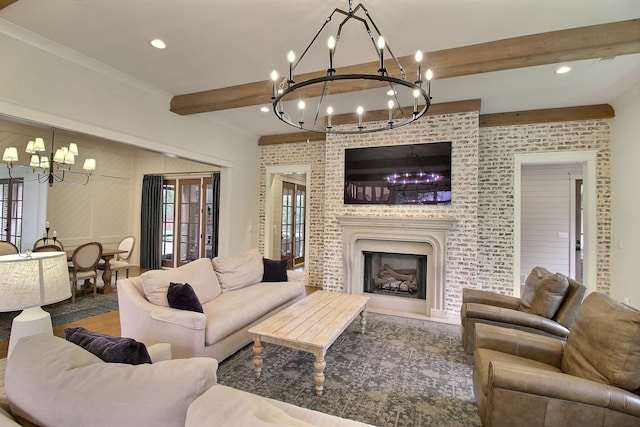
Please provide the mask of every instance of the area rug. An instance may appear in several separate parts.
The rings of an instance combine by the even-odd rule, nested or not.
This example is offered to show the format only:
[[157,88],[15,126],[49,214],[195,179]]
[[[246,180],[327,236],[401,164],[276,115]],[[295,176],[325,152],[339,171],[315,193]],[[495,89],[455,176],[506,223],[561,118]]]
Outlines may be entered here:
[[[50,312],[53,326],[57,326],[77,321],[89,317],[113,311],[118,309],[117,292],[106,294],[98,294],[94,299],[92,295],[78,295],[74,304],[71,303],[71,299],[61,302],[43,307],[43,310]],[[0,341],[5,341],[9,339],[12,321],[21,311],[0,313]]]
[[320,397],[315,395],[313,355],[265,343],[262,373],[259,379],[254,377],[252,346],[247,346],[220,364],[218,371],[219,383],[263,396],[334,415],[383,427],[480,426],[472,385],[472,358],[462,351],[459,326],[447,324],[369,313],[366,333],[362,336],[358,320],[354,321],[329,349],[326,356],[324,394]]

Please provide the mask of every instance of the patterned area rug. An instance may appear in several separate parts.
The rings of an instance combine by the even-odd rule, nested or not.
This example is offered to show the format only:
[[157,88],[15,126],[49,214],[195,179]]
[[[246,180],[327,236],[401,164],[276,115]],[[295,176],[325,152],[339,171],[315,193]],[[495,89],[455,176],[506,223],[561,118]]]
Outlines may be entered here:
[[[43,307],[43,309],[51,314],[53,327],[77,321],[89,317],[109,312],[118,309],[117,296],[116,292],[108,294],[98,294],[95,299],[90,295],[77,295],[75,304],[71,304],[71,299],[58,303]],[[21,311],[0,313],[0,341],[5,341],[9,339],[12,321]]]
[[323,397],[316,396],[313,375],[314,355],[265,343],[262,373],[259,379],[254,378],[252,345],[247,346],[220,364],[218,371],[218,383],[303,407],[383,427],[392,426],[415,427],[440,426],[480,426],[472,385],[472,358],[462,351],[459,326],[369,313],[366,334],[362,336],[357,318],[329,349],[326,356],[325,380]]

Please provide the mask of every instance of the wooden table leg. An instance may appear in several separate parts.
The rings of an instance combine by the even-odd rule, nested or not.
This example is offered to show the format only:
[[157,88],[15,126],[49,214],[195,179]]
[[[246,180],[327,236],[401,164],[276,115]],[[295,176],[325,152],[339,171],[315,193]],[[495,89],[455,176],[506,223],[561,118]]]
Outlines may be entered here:
[[102,257],[104,261],[104,268],[102,276],[103,282],[104,282],[103,293],[108,293],[112,292],[111,283],[111,279],[112,275],[110,265],[110,261],[114,256],[106,255]]
[[254,370],[256,378],[260,377],[262,365],[262,361],[263,345],[259,336],[255,336],[253,339],[254,343],[253,347],[254,359]]
[[314,374],[316,392],[317,396],[322,396],[323,392],[323,386],[325,379],[324,371],[326,364],[324,357],[325,357],[326,350],[318,350],[314,351],[315,357],[314,367],[315,375]]
[[366,320],[367,315],[366,310],[366,306],[360,314],[360,318],[361,332],[363,334],[365,333],[366,323],[367,323]]

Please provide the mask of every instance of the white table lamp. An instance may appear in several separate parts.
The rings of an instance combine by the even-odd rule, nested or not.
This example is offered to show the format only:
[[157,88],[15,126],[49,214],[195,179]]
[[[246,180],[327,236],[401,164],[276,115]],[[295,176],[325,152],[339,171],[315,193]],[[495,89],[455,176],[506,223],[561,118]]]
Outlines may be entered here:
[[40,307],[71,298],[66,252],[36,252],[29,255],[20,254],[0,256],[0,312],[23,310],[18,316],[13,319],[9,343],[8,356],[10,356],[14,346],[21,337],[42,333],[53,335],[52,324],[50,314]]

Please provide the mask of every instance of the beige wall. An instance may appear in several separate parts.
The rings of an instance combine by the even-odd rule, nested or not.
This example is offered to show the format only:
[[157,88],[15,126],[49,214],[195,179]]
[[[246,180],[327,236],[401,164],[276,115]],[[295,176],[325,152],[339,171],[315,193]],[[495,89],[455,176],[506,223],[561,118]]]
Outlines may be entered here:
[[[99,241],[106,246],[115,246],[124,236],[133,235],[138,243],[134,251],[132,261],[137,263],[139,258],[140,214],[142,178],[144,174],[209,173],[220,168],[214,166],[168,156],[101,139],[63,131],[56,131],[55,147],[75,142],[78,146],[80,155],[72,170],[81,170],[81,164],[88,156],[97,160],[97,169],[87,185],[79,187],[56,182],[50,189],[47,184],[39,184],[39,190],[46,191],[46,207],[44,216],[50,223],[51,231],[55,230],[65,249],[71,249],[88,241]],[[51,146],[51,131],[40,127],[0,120],[0,153],[9,145],[18,147],[20,164],[28,164],[28,155],[24,152],[27,142],[37,136],[43,136],[48,150]],[[24,225],[37,230],[24,229],[23,233],[40,236],[44,230],[44,220],[40,219],[36,224]],[[25,206],[25,210],[31,210],[34,206]],[[24,242],[30,246],[32,242]]]

